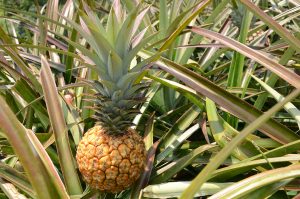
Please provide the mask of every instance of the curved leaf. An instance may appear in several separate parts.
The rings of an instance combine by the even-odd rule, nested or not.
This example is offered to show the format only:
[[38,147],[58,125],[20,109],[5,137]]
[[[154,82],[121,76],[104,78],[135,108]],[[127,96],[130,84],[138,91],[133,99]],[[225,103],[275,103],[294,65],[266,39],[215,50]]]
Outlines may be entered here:
[[280,77],[288,82],[297,88],[300,88],[300,76],[274,61],[258,51],[252,49],[243,44],[215,32],[201,28],[195,27],[190,27],[191,31],[209,38],[215,40],[216,40],[225,45],[252,59],[261,64],[276,74]]
[[[190,185],[190,182],[168,182],[170,183],[166,183],[155,185],[150,185],[148,186],[144,189],[142,191],[144,197],[153,198],[170,198],[179,197],[182,192]],[[199,197],[200,196],[204,196],[211,195],[218,192],[223,189],[233,184],[234,183],[206,183],[202,186],[197,188],[197,192],[195,196]]]
[[[186,68],[167,59],[162,58],[155,64],[163,70],[171,74],[177,78],[182,81],[187,85],[203,95],[206,96],[224,108],[231,113],[235,115],[241,119],[247,122],[253,122],[257,118],[262,115],[262,112],[257,109],[246,102],[235,96],[223,89],[219,87],[203,77],[196,73],[191,71]],[[281,143],[286,143],[294,141],[300,138],[299,136],[289,129],[271,118],[258,129],[260,130],[270,137]],[[145,51],[139,53],[140,56],[146,59],[152,56],[152,53]]]
[[228,144],[211,160],[197,176],[192,182],[190,186],[183,193],[180,198],[183,199],[192,199],[197,191],[197,188],[203,184],[205,182],[211,177],[211,173],[217,169],[230,154],[244,139],[261,125],[267,121],[273,114],[281,109],[284,105],[285,104],[290,101],[296,97],[300,94],[300,89],[297,89],[294,91],[282,101],[278,103],[261,116],[259,117],[252,123],[246,127]]
[[75,164],[69,143],[68,134],[68,130],[64,118],[60,103],[58,97],[58,92],[53,78],[51,72],[49,65],[45,57],[43,55],[41,58],[42,65],[41,76],[42,87],[43,87],[45,99],[51,123],[54,133],[55,137],[55,141],[57,146],[60,163],[63,171],[64,179],[66,183],[66,187],[71,194],[81,194],[82,190],[78,175],[75,168]]
[[53,186],[53,182],[50,180],[51,178],[39,156],[28,136],[25,128],[18,120],[0,95],[0,126],[3,131],[6,135],[9,141],[13,147],[21,162],[25,170],[28,175],[29,179],[39,198],[47,199],[58,198],[69,198],[62,191]]
[[237,183],[236,183],[229,187],[210,197],[208,198],[211,199],[222,199],[237,198],[241,198],[247,194],[251,193],[252,192],[261,187],[284,180],[292,178],[295,178],[300,176],[300,164],[296,164],[294,165],[277,169],[275,169],[261,173],[245,179]]
[[286,42],[296,50],[299,52],[300,52],[300,40],[294,37],[288,30],[284,28],[278,23],[269,16],[263,11],[261,10],[254,4],[250,1],[246,0],[241,0],[239,1],[243,4],[251,11],[257,16],[271,28],[283,38],[284,38]]

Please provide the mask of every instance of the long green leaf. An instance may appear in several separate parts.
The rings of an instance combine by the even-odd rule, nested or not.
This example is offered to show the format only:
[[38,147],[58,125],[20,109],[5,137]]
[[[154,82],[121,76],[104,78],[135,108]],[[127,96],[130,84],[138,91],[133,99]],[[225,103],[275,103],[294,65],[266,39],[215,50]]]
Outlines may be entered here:
[[184,96],[189,100],[199,107],[200,109],[204,109],[204,107],[203,103],[199,98],[196,91],[192,89],[177,82],[163,78],[158,77],[151,75],[146,75],[148,76],[152,79],[158,82],[159,82],[165,86],[166,86],[180,93]]
[[[295,50],[290,47],[291,48],[288,48],[282,56],[279,61],[280,64],[284,65],[288,63],[288,62],[292,57],[295,51]],[[268,93],[264,93],[260,95],[259,95],[254,104],[254,105],[257,109],[261,110],[268,97]],[[271,73],[266,82],[269,86],[274,87],[275,84],[279,78],[275,73]]]
[[13,184],[21,190],[28,194],[32,196],[36,194],[27,177],[25,176],[15,169],[3,163],[0,163],[0,174],[1,178],[2,178]]
[[167,5],[167,1],[165,0],[160,0],[159,3],[159,22],[160,38],[162,39],[166,37],[167,36],[166,34],[167,28],[169,24],[168,12]]
[[274,61],[263,54],[248,47],[234,40],[224,36],[212,31],[207,30],[202,28],[194,27],[190,27],[191,31],[217,41],[233,49],[250,58],[251,58],[264,66],[268,69],[275,73],[280,77],[288,82],[297,88],[300,88],[300,78],[297,74],[292,72],[283,66]]
[[300,157],[299,155],[290,155],[292,156],[287,156],[272,158],[255,160],[251,161],[237,163],[233,165],[228,166],[228,167],[221,168],[213,172],[210,180],[214,181],[223,180],[229,179],[251,170],[252,169],[259,166],[267,166],[274,163],[291,162],[299,161]]
[[192,199],[197,191],[197,188],[207,181],[210,177],[212,172],[217,169],[230,154],[237,146],[239,144],[250,134],[269,119],[273,114],[281,109],[286,103],[290,101],[296,97],[300,94],[300,89],[297,89],[294,91],[282,101],[278,103],[273,107],[270,109],[265,113],[259,117],[252,123],[243,129],[240,134],[236,136],[233,140],[220,151],[197,176],[192,182],[190,186],[183,193],[180,198],[183,199]]
[[[257,118],[262,115],[262,112],[256,109],[252,106],[244,101],[221,88],[211,82],[203,77],[193,72],[182,66],[164,58],[161,58],[161,61],[156,62],[159,67],[163,70],[173,75],[177,78],[182,81],[187,85],[203,95],[211,99],[218,104],[223,107],[231,113],[237,116],[241,119],[247,122],[253,122]],[[289,129],[272,119],[270,119],[259,128],[260,130],[272,138],[281,143],[286,143],[294,141],[300,137]],[[138,54],[145,59],[152,56],[152,53],[144,51]]]
[[[209,16],[204,22],[204,24],[218,24],[218,16],[223,15],[227,16],[228,15],[229,15],[227,11],[226,13],[226,7],[230,0],[223,0],[221,1],[220,1],[216,8],[211,12]],[[182,64],[186,64],[187,62],[190,58],[195,48],[190,48],[186,49],[179,63]],[[195,44],[199,44],[200,42],[203,38],[203,36],[199,35],[195,35],[191,40],[189,43],[193,45]]]
[[27,83],[27,82],[22,79],[19,79],[15,84],[13,88],[13,90],[17,92],[28,104],[32,104],[29,106],[32,107],[34,109],[35,113],[38,117],[42,125],[46,128],[47,128],[50,122],[48,116],[48,114],[46,108],[42,102],[40,101],[33,103],[32,102],[37,99],[38,95],[37,94]]
[[57,89],[48,63],[46,59],[42,55],[42,63],[41,78],[42,86],[44,91],[45,99],[51,123],[54,133],[60,161],[67,189],[70,194],[81,194],[82,190],[78,175],[75,168],[75,163],[70,147],[68,135],[68,130],[64,119],[63,114],[60,103],[58,97],[59,97]]
[[248,199],[266,198],[278,199],[282,199],[283,195],[279,194],[279,196],[276,196],[275,192],[280,191],[282,187],[284,190],[284,186],[286,185],[292,181],[292,179],[286,179],[288,180],[279,181],[266,185],[256,190],[245,195],[243,196]]
[[293,36],[293,34],[283,27],[269,16],[263,11],[258,8],[255,4],[250,1],[246,0],[238,0],[243,4],[252,12],[264,22],[277,33],[292,47],[299,52],[300,52],[300,40]]
[[[178,135],[172,137],[169,142],[161,153],[158,154],[156,158],[156,162],[159,163],[169,155],[176,149],[189,137],[197,130],[200,128],[199,124],[197,124],[195,125]],[[192,118],[195,114],[199,114],[199,112],[194,113],[191,111],[189,111],[189,113],[192,112],[191,115]],[[176,124],[173,126],[177,126]]]
[[[214,102],[211,100],[207,98],[206,101],[206,110],[211,131],[216,142],[222,147],[226,146],[233,138],[235,136],[238,134],[238,131],[236,130],[227,123],[225,122],[223,118],[218,115],[216,107]],[[258,152],[255,146],[249,141],[252,140],[253,142],[253,137],[251,140],[250,135],[244,142],[233,151],[232,155],[241,160],[251,157],[258,154]]]
[[197,118],[201,111],[197,106],[193,106],[185,112],[176,122],[168,132],[169,133],[166,133],[162,139],[162,141],[159,145],[159,147],[165,149],[168,147],[177,140],[182,133],[190,126],[193,121]]
[[[28,83],[35,87],[33,88],[38,91],[39,94],[42,94],[42,90],[41,85],[35,76],[26,63],[19,54],[18,49],[14,47],[2,47],[2,45],[0,45],[0,47],[4,52],[8,54],[17,65],[24,73],[28,79],[27,78]],[[0,34],[1,40],[2,38],[1,44],[13,44],[11,40],[2,28],[0,26]]]
[[65,198],[60,192],[60,190],[57,190],[49,179],[51,179],[44,165],[39,156],[37,156],[37,152],[31,142],[28,136],[27,137],[27,132],[23,125],[19,122],[13,113],[9,108],[6,103],[0,95],[0,126],[3,131],[6,135],[9,141],[14,148],[14,150],[18,156],[29,178],[29,179],[39,198],[47,199],[60,198]]
[[[285,98],[283,96],[271,87],[262,81],[258,78],[252,75],[252,78],[256,80],[264,89],[274,97],[276,101],[281,101]],[[299,128],[300,128],[300,111],[296,106],[289,102],[290,103],[285,104],[284,107],[287,112],[295,119],[297,123]]]
[[[72,56],[67,56],[66,59],[65,63],[66,67],[66,71],[65,76],[66,81],[70,83],[71,81],[71,77],[74,61],[74,57]],[[71,30],[71,35],[70,40],[74,42],[78,39],[78,34],[75,28],[73,28],[72,32]],[[68,48],[68,52],[71,53],[75,53],[75,49],[74,46],[69,44]],[[75,14],[75,22],[78,23],[79,21],[79,16],[77,12]]]
[[261,187],[284,180],[292,178],[295,178],[300,176],[300,164],[296,164],[286,167],[272,170],[261,173],[245,179],[237,183],[236,183],[229,187],[210,197],[210,199],[220,199],[237,198],[241,198],[247,194],[251,193],[252,192]]
[[[144,197],[153,198],[178,198],[183,191],[190,185],[190,182],[167,182],[169,183],[165,183],[156,185],[150,185],[144,189],[143,190],[143,195]],[[202,186],[197,188],[197,192],[195,196],[199,197],[200,196],[206,196],[211,195],[218,192],[223,189],[233,184],[234,183],[206,183]]]
[[[233,56],[228,75],[227,87],[240,87],[242,82],[243,71],[244,65],[244,59],[245,57],[241,54],[237,52],[235,52]],[[244,43],[246,42],[247,37],[251,22],[253,15],[247,9],[244,14],[242,23],[240,28],[239,35],[239,42]]]
[[180,26],[170,35],[168,39],[159,50],[160,52],[166,50],[173,42],[178,36],[195,17],[198,16],[211,1],[212,0],[206,0],[202,1],[197,5],[195,10]]
[[175,175],[180,171],[193,162],[193,160],[203,153],[204,152],[210,149],[217,147],[216,145],[208,144],[207,145],[203,145],[195,149],[185,156],[177,160],[172,161],[170,164],[170,165],[165,166],[168,168],[164,168],[164,167],[160,170],[163,170],[162,172],[159,170],[155,172],[158,174],[152,178],[154,179],[151,179],[151,183],[154,184],[162,183],[167,181]]
[[[239,53],[240,52],[234,52],[233,56],[229,70],[227,82],[227,87],[232,88],[237,87],[241,87],[242,83],[243,75],[243,71],[244,67],[245,57],[244,55]],[[253,18],[253,14],[251,13],[247,10],[245,10],[241,26],[239,30],[239,34],[238,41],[242,43],[246,43],[246,41],[252,18]],[[227,119],[228,123],[232,125],[233,127],[237,127],[238,123],[237,119],[228,114]],[[259,1],[255,2],[259,4]],[[243,6],[242,9],[246,9]]]
[[46,151],[43,146],[34,133],[30,130],[28,130],[28,136],[35,148],[47,170],[51,179],[52,179],[53,183],[54,186],[59,190],[61,190],[64,198],[68,198],[69,197],[65,187],[54,165]]

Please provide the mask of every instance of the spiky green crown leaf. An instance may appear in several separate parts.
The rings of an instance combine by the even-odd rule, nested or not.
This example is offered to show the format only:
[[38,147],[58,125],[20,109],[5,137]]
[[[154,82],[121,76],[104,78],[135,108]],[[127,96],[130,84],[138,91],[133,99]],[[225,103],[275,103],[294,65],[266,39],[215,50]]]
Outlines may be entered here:
[[137,82],[137,79],[141,73],[141,63],[135,66],[131,66],[132,61],[136,55],[155,35],[144,37],[148,28],[145,28],[139,32],[139,27],[142,20],[148,9],[141,9],[141,5],[139,5],[127,15],[121,12],[119,0],[115,0],[108,16],[107,20],[100,20],[97,15],[88,5],[83,2],[83,10],[79,11],[80,17],[80,25],[70,20],[66,19],[81,35],[91,46],[93,52],[85,50],[81,47],[78,48],[96,64],[95,68],[99,77],[98,81],[89,82],[93,87],[97,93],[93,98],[95,114],[94,116],[99,124],[106,128],[108,133],[116,134],[125,132],[132,125],[132,121],[138,112],[138,105],[144,101],[144,91],[147,85],[141,82]]

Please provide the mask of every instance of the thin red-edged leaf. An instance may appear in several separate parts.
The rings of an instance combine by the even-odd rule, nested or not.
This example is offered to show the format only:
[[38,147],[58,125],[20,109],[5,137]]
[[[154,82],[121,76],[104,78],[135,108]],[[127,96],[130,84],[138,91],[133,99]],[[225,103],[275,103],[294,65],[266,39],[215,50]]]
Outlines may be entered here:
[[59,99],[57,88],[55,84],[55,81],[52,75],[49,64],[47,60],[44,56],[41,56],[42,69],[41,70],[41,80],[46,104],[49,115],[52,128],[55,136],[55,140],[57,148],[61,166],[63,172],[64,178],[68,192],[73,195],[80,194],[82,193],[82,190],[79,178],[76,170],[75,165],[74,159],[72,154],[69,142],[68,134],[68,130],[65,122]]
[[132,189],[131,194],[131,195],[130,199],[134,199],[139,198],[140,192],[144,187],[148,184],[153,166],[154,161],[155,157],[155,155],[159,142],[158,140],[157,142],[155,142],[149,150],[147,156],[147,161],[146,166],[143,173],[140,177],[138,181]]
[[178,36],[188,25],[196,16],[198,16],[211,1],[212,0],[206,0],[202,1],[195,6],[195,10],[180,26],[170,35],[168,39],[162,46],[159,50],[161,52],[167,49],[173,42]]
[[135,20],[132,30],[130,39],[134,36],[142,21],[145,15],[148,11],[150,8],[151,7],[148,7],[146,8],[139,13]]
[[[59,18],[58,13],[59,4],[59,0],[48,0],[47,5],[46,14],[48,18],[54,20],[54,21],[58,21]],[[56,26],[55,24],[49,23],[48,22],[49,27],[48,28],[52,30],[55,30]]]
[[121,22],[122,14],[123,14],[122,7],[120,1],[121,0],[114,0],[113,5],[112,4],[115,14],[115,15],[119,23]]
[[64,198],[61,194],[61,190],[57,189],[53,186],[53,182],[51,182],[49,175],[44,165],[27,135],[27,132],[25,128],[18,120],[7,104],[4,99],[0,95],[0,123],[1,129],[5,134],[7,136],[8,140],[13,147],[15,152],[18,156],[23,167],[27,174],[29,179],[39,198],[47,199],[56,198]]
[[201,129],[205,138],[206,141],[209,145],[210,143],[210,142],[207,130],[207,122],[206,113],[203,112],[203,118],[202,118],[200,123]]
[[[63,17],[67,17],[69,16],[71,18],[70,14],[71,15],[73,15],[72,11],[73,7],[73,1],[71,0],[67,0],[64,4],[62,9],[61,10],[61,15],[65,16]],[[61,20],[63,20],[62,18]],[[58,15],[59,17],[59,14]]]
[[52,178],[54,183],[53,183],[58,189],[62,190],[62,194],[64,194],[63,198],[64,197],[67,198],[69,197],[64,185],[59,175],[58,174],[56,169],[49,156],[41,143],[36,136],[33,131],[29,130],[27,130],[28,136],[35,148],[40,157],[43,162],[45,166],[45,167],[49,173],[50,177]]
[[271,28],[278,34],[292,47],[299,52],[300,52],[300,40],[293,36],[288,30],[284,28],[278,23],[263,11],[256,6],[255,4],[248,0],[241,0],[239,1],[243,4],[257,16]]
[[216,40],[225,45],[252,59],[261,64],[295,87],[300,89],[300,76],[274,61],[258,51],[252,49],[243,44],[240,43],[232,39],[215,32],[205,29],[197,27],[189,27],[191,31],[197,34],[207,37],[211,39]]
[[[169,73],[183,82],[188,86],[192,88],[203,95],[211,99],[231,113],[235,115],[241,119],[247,122],[252,122],[258,117],[262,115],[262,112],[257,109],[245,101],[230,93],[218,86],[208,80],[200,75],[190,70],[185,67],[165,58],[160,57],[160,61],[156,62],[156,66]],[[299,139],[299,136],[285,126],[271,118],[262,125],[259,129],[267,135],[281,143],[288,143]],[[145,59],[153,57],[153,53],[147,51],[143,51],[138,54]]]

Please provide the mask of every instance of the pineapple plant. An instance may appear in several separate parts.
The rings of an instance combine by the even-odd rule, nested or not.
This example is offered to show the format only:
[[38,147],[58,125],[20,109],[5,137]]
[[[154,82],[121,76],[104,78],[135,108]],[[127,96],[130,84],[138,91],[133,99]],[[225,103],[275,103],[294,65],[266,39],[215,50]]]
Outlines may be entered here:
[[[49,1],[46,7],[41,5],[42,10],[46,9],[47,17],[2,6],[9,15],[1,18],[10,20],[6,27],[0,26],[0,146],[2,152],[0,168],[0,198],[41,198],[45,199],[60,198],[171,198],[180,197],[185,199],[197,197],[224,198],[258,198],[299,196],[297,189],[300,169],[298,147],[299,143],[297,111],[299,89],[290,94],[293,85],[298,88],[299,79],[283,66],[280,72],[264,70],[281,66],[267,59],[271,55],[289,68],[298,66],[296,58],[299,40],[293,39],[292,33],[297,33],[297,26],[293,26],[295,15],[266,23],[257,19],[251,31],[247,25],[240,29],[244,37],[270,24],[286,24],[273,32],[270,38],[271,47],[258,46],[257,42],[251,42],[251,46],[261,49],[264,53],[248,49],[254,60],[260,59],[263,63],[258,67],[249,59],[227,59],[235,56],[235,52],[228,50],[234,45],[237,53],[245,54],[245,47],[232,39],[238,39],[237,30],[240,24],[227,23],[234,8],[228,0],[215,3],[201,16],[198,11],[185,12],[209,1],[151,1],[151,11],[143,22],[143,27],[139,26],[147,10],[133,4],[141,1],[121,1],[131,13],[127,15],[117,0],[109,13],[112,1],[96,1],[94,5],[99,7],[93,10],[83,2],[75,22],[63,17],[73,18],[77,1]],[[107,194],[92,190],[90,186],[106,192],[118,192],[130,186],[141,172],[145,159],[144,144],[141,138],[133,128],[131,123],[145,97],[146,84],[142,80],[142,68],[156,52],[165,57],[157,60],[154,68],[163,70],[152,71],[146,76],[160,84],[151,84],[147,98],[148,109],[142,114],[147,126],[145,132],[148,151],[147,169],[136,187],[120,194]],[[231,74],[229,67],[243,66],[250,70],[252,78],[241,90],[226,83]],[[248,14],[278,16],[269,5],[264,5],[264,12],[247,1],[235,2],[248,4],[248,13],[244,19],[249,22]],[[96,125],[87,132],[79,144],[85,124],[89,124],[90,110],[83,108],[88,103],[94,103]],[[34,40],[23,43],[15,30],[16,24],[29,29],[39,41]],[[79,168],[89,186],[84,186],[78,175],[73,155],[74,146],[78,146],[77,156]],[[294,6],[280,3],[280,17],[297,11]],[[239,118],[237,128],[231,125],[223,118],[228,112]],[[229,35],[212,32],[193,26],[200,24],[216,31],[228,30]],[[204,36],[224,44],[228,49],[210,44]],[[82,102],[82,89],[87,89],[84,93],[93,94],[88,102]],[[207,50],[196,49],[195,53],[191,48],[208,43]],[[188,23],[190,29],[193,34],[180,34]],[[80,82],[83,77],[92,87],[91,91]],[[29,17],[42,23],[32,23],[19,17]],[[155,37],[151,50],[146,44]],[[54,13],[65,3],[59,16]],[[86,71],[85,65],[91,68],[87,76],[83,75]],[[269,111],[264,113],[252,107],[249,103],[260,109]],[[71,73],[74,66],[78,66],[78,73]],[[248,76],[241,69],[237,76]],[[250,135],[254,128],[262,132]],[[183,103],[183,97],[189,100],[188,104]],[[277,111],[275,120],[270,116]],[[272,108],[274,101],[281,101]],[[144,127],[141,121],[137,128]],[[288,48],[282,48],[280,41]],[[48,25],[56,21],[56,26]],[[170,93],[165,87],[175,91]],[[160,35],[150,34],[157,31]],[[67,44],[74,45],[73,50]],[[287,18],[293,22],[287,23]],[[199,132],[201,127],[203,137]]]
[[99,79],[85,82],[91,85],[95,92],[88,100],[93,103],[92,109],[96,113],[92,116],[96,121],[96,125],[87,131],[78,146],[76,157],[79,169],[85,181],[93,188],[106,192],[116,193],[126,189],[132,185],[139,177],[144,168],[146,156],[145,146],[142,137],[131,127],[133,119],[139,112],[138,108],[145,98],[145,94],[146,83],[137,81],[137,78],[141,75],[140,70],[143,63],[131,68],[132,62],[138,51],[154,36],[142,39],[146,32],[147,28],[136,34],[141,19],[148,9],[145,9],[139,13],[139,7],[131,12],[128,16],[119,10],[120,2],[115,1],[104,27],[98,16],[93,13],[87,5],[83,3],[85,12],[80,12],[81,25],[88,28],[85,32],[74,23],[69,21],[84,37],[91,46],[93,50],[88,52],[84,51],[96,64],[95,68]]

